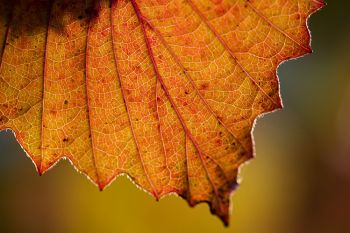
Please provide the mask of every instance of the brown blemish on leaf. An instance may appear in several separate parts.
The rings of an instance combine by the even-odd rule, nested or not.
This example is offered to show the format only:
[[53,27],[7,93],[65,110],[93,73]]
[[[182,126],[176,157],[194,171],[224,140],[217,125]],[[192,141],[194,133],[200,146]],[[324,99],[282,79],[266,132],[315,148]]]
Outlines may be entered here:
[[0,125],[6,124],[9,120],[7,117],[2,115],[1,117],[0,115]]
[[209,84],[207,83],[203,83],[202,85],[201,83],[200,89],[203,90],[207,90],[209,88]]

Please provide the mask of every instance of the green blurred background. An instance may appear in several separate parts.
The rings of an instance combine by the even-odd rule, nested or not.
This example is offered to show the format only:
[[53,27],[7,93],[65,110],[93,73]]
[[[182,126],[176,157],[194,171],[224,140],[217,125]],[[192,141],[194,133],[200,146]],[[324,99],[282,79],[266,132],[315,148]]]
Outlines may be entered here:
[[161,232],[180,233],[266,233],[350,233],[350,227],[350,42],[350,20],[347,16],[350,9],[350,2],[345,0],[328,1],[328,6],[311,17],[310,26],[312,33],[314,54],[285,63],[278,70],[281,83],[281,92],[285,106],[283,110],[268,115],[258,120],[254,131],[257,157],[241,169],[241,185],[231,198],[233,203],[230,228],[225,228],[220,221],[209,213],[208,206],[203,204],[191,209],[182,199],[172,196],[166,198],[157,203],[153,198],[138,189],[124,177],[118,179],[102,193],[84,177],[76,172],[67,161],[62,162],[42,177],[38,176],[31,161],[25,155],[10,131],[0,133],[0,232],[53,233],[104,232],[123,233],[129,232],[156,233]]

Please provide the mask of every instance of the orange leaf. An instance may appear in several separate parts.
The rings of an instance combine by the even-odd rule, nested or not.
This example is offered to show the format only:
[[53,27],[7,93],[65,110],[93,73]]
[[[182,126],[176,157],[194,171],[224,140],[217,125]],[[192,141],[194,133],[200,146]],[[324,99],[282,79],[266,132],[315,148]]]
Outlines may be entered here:
[[126,174],[138,185],[158,199],[169,193],[176,193],[186,199],[192,207],[200,202],[209,202],[212,212],[228,224],[230,194],[236,187],[239,166],[254,155],[251,134],[255,119],[261,114],[281,108],[276,71],[278,65],[282,62],[311,52],[309,34],[306,23],[308,16],[324,5],[322,0],[114,0],[22,0],[14,1],[0,0],[0,129],[13,129],[18,140],[35,164],[40,175],[64,157],[68,158],[78,170],[85,174],[102,189],[118,175]]

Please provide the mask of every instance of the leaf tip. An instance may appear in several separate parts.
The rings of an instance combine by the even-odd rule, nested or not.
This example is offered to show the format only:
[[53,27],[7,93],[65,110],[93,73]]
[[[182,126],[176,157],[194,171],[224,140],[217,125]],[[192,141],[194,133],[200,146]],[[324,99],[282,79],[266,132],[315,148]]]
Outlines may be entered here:
[[105,188],[106,186],[100,183],[97,185],[100,192],[102,192]]
[[160,196],[156,191],[152,191],[152,195],[154,196],[156,201],[159,202],[161,197]]
[[37,170],[38,175],[41,176],[43,175],[43,173],[41,169],[39,167]]

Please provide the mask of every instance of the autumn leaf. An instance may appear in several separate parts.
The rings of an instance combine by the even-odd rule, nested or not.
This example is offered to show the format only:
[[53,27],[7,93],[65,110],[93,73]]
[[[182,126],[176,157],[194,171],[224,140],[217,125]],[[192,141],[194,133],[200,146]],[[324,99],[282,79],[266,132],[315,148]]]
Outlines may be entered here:
[[310,37],[306,22],[309,15],[323,6],[324,2],[320,0],[100,0],[20,0],[16,1],[0,0],[0,129],[12,129],[21,145],[33,161],[39,173],[44,173],[63,157],[68,158],[77,169],[88,176],[102,190],[119,175],[126,174],[140,187],[158,199],[170,193],[176,193],[186,199],[191,206],[201,202],[208,202],[212,211],[228,225],[230,193],[236,188],[239,166],[254,156],[251,133],[256,117],[282,107],[276,70],[280,62],[310,53]]

